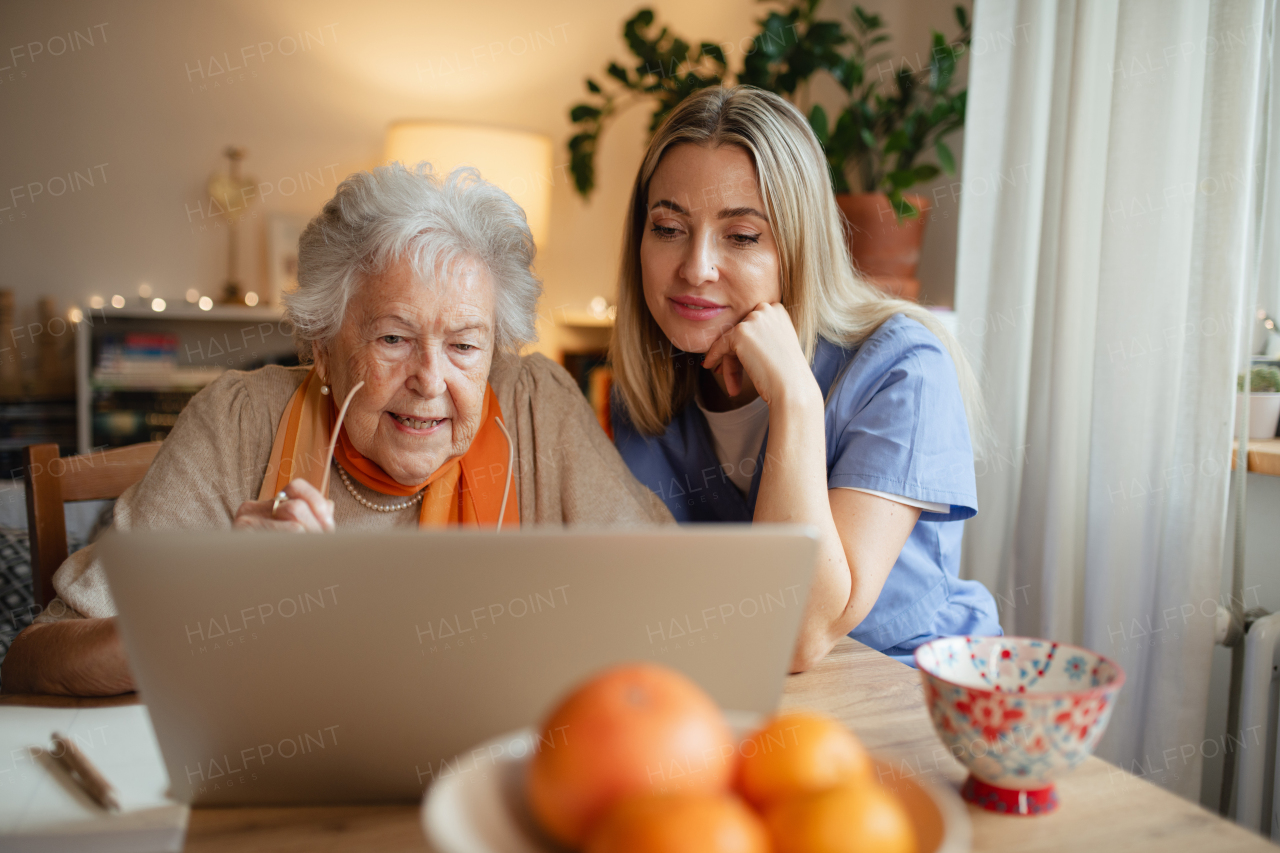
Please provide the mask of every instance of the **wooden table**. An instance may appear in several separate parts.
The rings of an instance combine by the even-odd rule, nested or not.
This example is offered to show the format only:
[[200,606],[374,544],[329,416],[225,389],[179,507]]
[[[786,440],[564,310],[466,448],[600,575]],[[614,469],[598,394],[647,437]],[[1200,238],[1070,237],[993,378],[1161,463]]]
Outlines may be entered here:
[[[1058,783],[1061,805],[1053,815],[1032,818],[999,815],[968,806],[973,828],[973,850],[1015,853],[1142,851],[1154,853],[1253,851],[1272,853],[1277,849],[1260,837],[1095,757],[1091,758]],[[893,761],[899,773],[959,787],[966,771],[941,745],[928,719],[918,672],[846,638],[811,672],[789,677],[780,707],[787,709],[805,708],[829,713],[851,727],[874,752]],[[208,851],[326,853],[341,851],[427,851],[416,806],[353,806],[341,807],[193,809],[185,849],[191,853]],[[3,704],[45,704],[46,697],[0,697]]]
[[[1277,851],[1267,840],[1094,756],[1057,783],[1061,806],[1052,814],[1039,817],[1002,816],[969,805],[968,810],[973,827],[973,850],[1042,853],[1050,851],[1179,853],[1183,851]],[[967,772],[942,746],[929,719],[918,672],[856,642],[845,639],[812,671],[789,678],[781,705],[785,708],[803,707],[826,712],[845,722],[875,753],[895,759],[900,773],[948,783],[958,790]]]
[[[1269,439],[1251,439],[1248,444],[1248,472],[1280,477],[1280,437]],[[1232,468],[1235,468],[1236,456],[1238,449],[1238,442],[1233,442]]]

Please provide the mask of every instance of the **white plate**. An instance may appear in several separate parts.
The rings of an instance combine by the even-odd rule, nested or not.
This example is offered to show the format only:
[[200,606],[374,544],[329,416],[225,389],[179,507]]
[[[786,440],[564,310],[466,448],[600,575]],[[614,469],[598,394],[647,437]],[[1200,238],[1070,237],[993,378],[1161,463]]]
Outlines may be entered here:
[[[563,849],[545,837],[536,826],[525,800],[524,785],[527,760],[534,750],[535,734],[531,727],[496,737],[459,756],[452,765],[443,765],[424,797],[421,816],[426,837],[435,853],[563,853]],[[890,786],[903,801],[919,834],[920,853],[969,853],[972,832],[965,806],[950,786],[939,786],[899,777]],[[756,727],[757,715],[726,712],[736,733],[743,737]],[[892,764],[878,760],[882,779],[893,779]]]

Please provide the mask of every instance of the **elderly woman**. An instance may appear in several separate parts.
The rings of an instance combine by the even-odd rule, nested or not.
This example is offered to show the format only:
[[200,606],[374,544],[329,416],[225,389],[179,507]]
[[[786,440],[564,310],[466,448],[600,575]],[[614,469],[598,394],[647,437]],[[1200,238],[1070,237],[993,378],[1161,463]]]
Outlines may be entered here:
[[[537,524],[640,524],[671,520],[662,502],[632,477],[568,373],[541,355],[515,355],[534,335],[535,306],[542,288],[530,270],[535,250],[522,210],[504,193],[466,169],[442,178],[395,164],[350,176],[300,238],[298,289],[284,298],[307,367],[229,371],[192,399],[143,480],[125,492],[114,507],[116,528],[226,528],[295,531],[466,526],[490,528]],[[7,691],[109,696],[133,689],[102,570],[91,546],[72,555],[53,576],[59,599],[14,641],[4,663],[3,688]],[[325,495],[330,442],[337,423],[331,487]],[[338,408],[357,387],[341,424]]]

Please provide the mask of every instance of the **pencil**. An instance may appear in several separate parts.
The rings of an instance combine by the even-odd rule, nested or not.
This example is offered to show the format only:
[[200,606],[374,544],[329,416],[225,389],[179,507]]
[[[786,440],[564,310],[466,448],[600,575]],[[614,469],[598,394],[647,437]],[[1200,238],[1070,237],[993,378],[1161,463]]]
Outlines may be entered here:
[[105,809],[119,811],[120,807],[113,787],[75,744],[71,739],[55,731],[52,736],[53,740],[53,750],[49,753],[62,763],[82,789]]

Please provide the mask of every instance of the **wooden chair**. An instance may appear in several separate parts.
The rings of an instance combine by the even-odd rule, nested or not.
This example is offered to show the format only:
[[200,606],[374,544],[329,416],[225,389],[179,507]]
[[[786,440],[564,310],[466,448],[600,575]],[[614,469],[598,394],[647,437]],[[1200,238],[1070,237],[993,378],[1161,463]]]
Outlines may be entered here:
[[161,445],[158,441],[90,453],[86,455],[61,458],[57,444],[30,445],[23,449],[23,468],[26,480],[26,499],[33,588],[36,604],[44,608],[56,595],[52,583],[53,574],[68,557],[64,502],[109,499],[117,498],[126,488],[142,479]]

